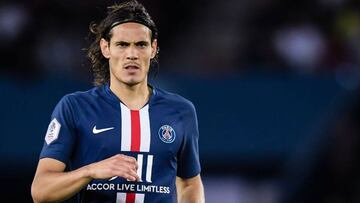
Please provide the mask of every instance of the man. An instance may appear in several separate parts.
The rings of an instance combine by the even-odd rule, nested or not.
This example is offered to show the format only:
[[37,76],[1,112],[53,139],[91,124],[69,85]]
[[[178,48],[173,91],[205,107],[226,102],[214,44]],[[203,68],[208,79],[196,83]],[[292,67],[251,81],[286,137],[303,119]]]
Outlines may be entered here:
[[48,130],[46,134],[44,146],[40,155],[40,159],[32,186],[32,197],[35,202],[57,202],[72,198],[79,202],[166,202],[190,202],[204,202],[204,195],[202,182],[200,176],[200,166],[198,154],[198,129],[195,109],[191,102],[179,96],[149,85],[147,81],[150,62],[156,59],[157,51],[157,29],[144,7],[136,1],[132,1],[110,7],[108,14],[98,25],[93,23],[90,29],[96,39],[89,49],[88,55],[91,58],[96,87],[86,92],[78,92],[64,96],[54,110]]

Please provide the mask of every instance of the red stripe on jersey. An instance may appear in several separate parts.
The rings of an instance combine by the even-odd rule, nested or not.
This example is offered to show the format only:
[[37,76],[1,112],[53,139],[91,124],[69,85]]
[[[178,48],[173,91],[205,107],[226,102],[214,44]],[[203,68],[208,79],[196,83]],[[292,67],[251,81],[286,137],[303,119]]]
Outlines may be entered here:
[[126,193],[126,203],[135,203],[135,193]]
[[140,150],[140,132],[141,134],[140,125],[140,116],[139,111],[135,110],[131,110],[131,151],[139,152]]

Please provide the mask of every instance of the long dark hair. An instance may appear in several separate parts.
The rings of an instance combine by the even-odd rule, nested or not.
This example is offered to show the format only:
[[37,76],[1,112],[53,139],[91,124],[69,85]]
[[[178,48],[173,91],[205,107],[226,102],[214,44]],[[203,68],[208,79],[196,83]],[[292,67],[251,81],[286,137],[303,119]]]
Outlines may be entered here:
[[[90,59],[91,63],[91,71],[93,75],[94,79],[94,85],[97,86],[103,85],[109,82],[110,77],[110,73],[108,59],[103,56],[101,50],[100,45],[100,41],[102,38],[109,42],[112,36],[112,28],[120,24],[128,22],[134,22],[142,24],[148,27],[151,31],[151,43],[158,38],[158,32],[155,24],[152,20],[150,16],[143,5],[139,3],[135,0],[131,0],[120,4],[115,4],[109,7],[108,8],[108,12],[106,17],[98,23],[94,22],[90,23],[89,30],[90,28],[90,35],[93,35],[94,39],[87,50],[87,55]],[[158,61],[158,52],[156,55],[151,61],[151,65],[157,65]]]

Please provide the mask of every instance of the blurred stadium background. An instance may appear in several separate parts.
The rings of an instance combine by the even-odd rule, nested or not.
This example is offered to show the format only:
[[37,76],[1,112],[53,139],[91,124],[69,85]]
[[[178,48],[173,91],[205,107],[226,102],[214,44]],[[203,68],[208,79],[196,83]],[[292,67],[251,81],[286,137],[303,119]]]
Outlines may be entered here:
[[[200,131],[200,150],[207,203],[300,203],[304,202],[351,203],[360,202],[359,156],[360,108],[360,0],[311,0],[297,1],[275,0],[232,0],[184,1],[146,0],[140,1],[145,5],[160,30],[160,70],[156,77],[152,77],[152,83],[165,89],[176,92],[190,99],[197,107]],[[88,62],[82,49],[87,47],[88,24],[104,16],[105,7],[115,1],[25,0],[1,0],[0,5],[0,127],[1,131],[0,154],[0,187],[1,199],[7,199],[13,202],[31,202],[30,188],[51,112],[58,101],[65,93],[92,88]]]

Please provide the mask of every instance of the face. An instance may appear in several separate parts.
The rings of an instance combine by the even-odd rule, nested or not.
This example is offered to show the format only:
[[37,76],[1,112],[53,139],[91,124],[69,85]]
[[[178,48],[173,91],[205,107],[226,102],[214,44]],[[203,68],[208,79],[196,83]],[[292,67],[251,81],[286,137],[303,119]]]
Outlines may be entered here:
[[151,30],[147,27],[141,24],[135,23],[124,23],[111,28],[112,36],[109,42],[103,39],[100,42],[101,51],[105,58],[109,59],[110,75],[110,82],[113,86],[114,83],[119,83],[131,86],[143,83],[147,84],[147,77],[150,65],[150,60],[156,56],[157,42],[155,39],[151,44]]

